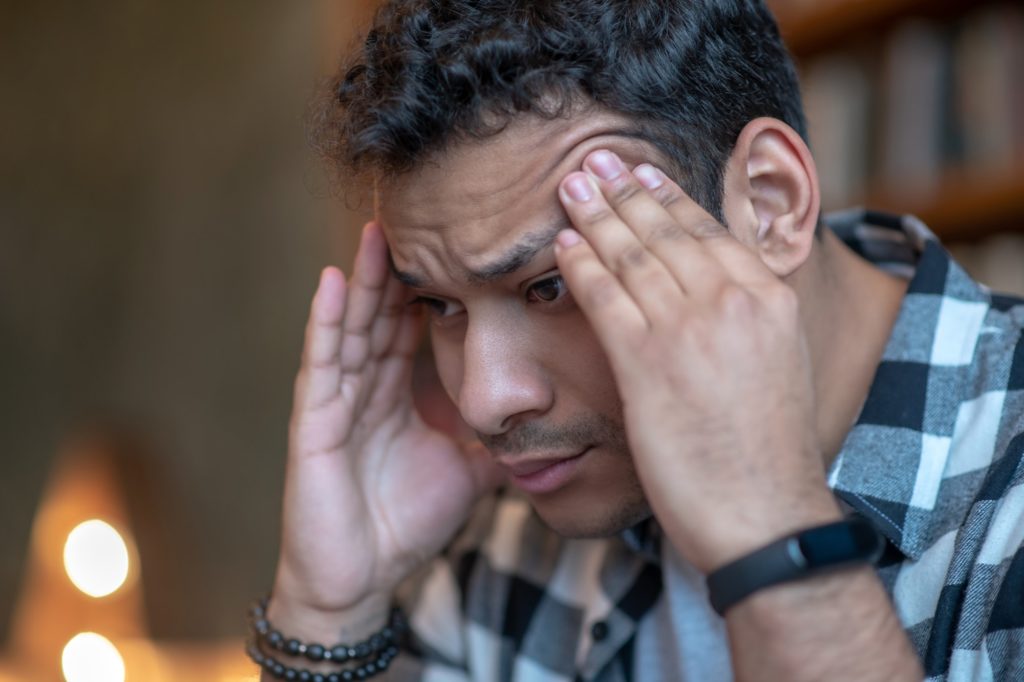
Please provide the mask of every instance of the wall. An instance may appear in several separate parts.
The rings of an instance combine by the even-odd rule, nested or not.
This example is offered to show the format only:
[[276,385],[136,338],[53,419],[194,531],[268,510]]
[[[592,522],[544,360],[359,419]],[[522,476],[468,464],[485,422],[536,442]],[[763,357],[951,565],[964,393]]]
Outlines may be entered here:
[[233,0],[212,3],[109,0],[103,3],[0,2],[0,419],[0,643],[6,636],[34,511],[54,455],[79,425],[114,420],[142,436],[140,454],[160,476],[161,513],[182,539],[173,558],[152,569],[146,590],[154,636],[203,637],[242,631],[245,603],[270,585],[276,553],[281,482],[291,387],[306,312],[319,267],[331,261],[347,267],[354,219],[329,196],[326,176],[305,145],[303,111],[317,81],[355,25],[360,3]]

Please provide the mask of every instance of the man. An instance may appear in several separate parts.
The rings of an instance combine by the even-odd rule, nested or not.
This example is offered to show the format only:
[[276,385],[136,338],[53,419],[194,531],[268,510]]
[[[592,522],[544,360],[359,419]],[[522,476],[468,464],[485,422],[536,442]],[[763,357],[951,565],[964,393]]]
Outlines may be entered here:
[[[973,284],[916,220],[850,213],[830,228],[820,224],[818,179],[805,137],[796,77],[768,11],[755,0],[580,0],[530,1],[394,0],[380,11],[364,48],[321,113],[320,136],[327,156],[373,181],[376,219],[365,228],[351,281],[326,268],[312,306],[291,428],[280,563],[269,607],[256,610],[257,659],[271,672],[296,679],[607,680],[809,680],[1012,679],[1024,673],[1023,609],[1024,423],[1024,306]],[[441,382],[480,442],[464,446],[424,425],[412,408],[408,375],[425,311]],[[396,656],[387,611],[398,600],[413,626],[409,646]]]

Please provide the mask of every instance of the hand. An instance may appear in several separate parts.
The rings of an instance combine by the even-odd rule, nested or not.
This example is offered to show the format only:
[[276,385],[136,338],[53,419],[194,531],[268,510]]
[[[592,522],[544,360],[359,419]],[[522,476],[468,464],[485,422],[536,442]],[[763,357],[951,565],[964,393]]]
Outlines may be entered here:
[[795,292],[661,172],[646,164],[630,172],[614,154],[596,151],[583,162],[586,173],[571,173],[560,186],[560,198],[577,230],[560,233],[556,252],[561,273],[604,346],[622,397],[628,436],[637,470],[652,509],[678,550],[705,573],[794,529],[838,518],[838,509],[828,489],[816,436],[810,364]]
[[450,437],[426,427],[413,408],[410,383],[411,363],[422,330],[418,312],[402,302],[403,288],[388,272],[385,241],[379,227],[371,222],[365,227],[350,284],[336,268],[325,269],[311,307],[301,367],[296,380],[283,508],[283,536],[273,599],[288,599],[291,614],[295,603],[324,614],[349,611],[373,597],[385,605],[398,583],[439,551],[466,518],[474,501],[499,482],[490,456],[480,447],[460,448]]

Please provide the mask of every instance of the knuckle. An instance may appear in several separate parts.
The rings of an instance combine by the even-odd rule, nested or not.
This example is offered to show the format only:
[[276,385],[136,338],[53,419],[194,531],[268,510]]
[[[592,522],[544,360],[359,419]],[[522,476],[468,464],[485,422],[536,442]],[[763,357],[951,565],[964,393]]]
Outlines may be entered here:
[[589,305],[595,308],[601,308],[611,304],[616,298],[618,291],[617,285],[614,279],[608,276],[603,276],[595,279],[589,287],[585,296]]
[[611,203],[618,205],[628,202],[638,195],[643,189],[639,183],[632,179],[631,174],[624,174],[621,181],[607,188],[606,195]]
[[369,323],[365,324],[359,323],[346,328],[345,333],[346,336],[354,339],[367,339],[370,335]]
[[378,313],[378,319],[390,320],[399,318],[407,308],[406,304],[400,301],[385,303]]
[[654,226],[644,243],[651,244],[659,242],[673,242],[682,239],[686,233],[680,225],[674,221],[664,221]]
[[752,313],[754,305],[754,296],[745,288],[734,281],[723,286],[718,295],[718,307],[726,315],[730,317],[741,317],[748,316]]
[[618,253],[615,258],[614,265],[614,269],[617,273],[629,269],[635,269],[647,263],[649,259],[649,255],[646,249],[639,245],[633,245]]
[[383,326],[379,326],[374,331],[370,341],[371,355],[376,359],[380,359],[384,357],[388,354],[388,343],[391,339],[393,334],[393,327]]
[[682,201],[685,196],[679,188],[673,184],[667,183],[658,189],[655,195],[660,204],[667,209],[676,205]]
[[717,221],[709,216],[697,219],[691,226],[691,231],[697,238],[705,238],[719,236],[726,234],[725,228]]
[[590,208],[582,217],[582,224],[588,227],[592,227],[600,225],[606,222],[614,216],[613,211],[606,205],[598,205]]

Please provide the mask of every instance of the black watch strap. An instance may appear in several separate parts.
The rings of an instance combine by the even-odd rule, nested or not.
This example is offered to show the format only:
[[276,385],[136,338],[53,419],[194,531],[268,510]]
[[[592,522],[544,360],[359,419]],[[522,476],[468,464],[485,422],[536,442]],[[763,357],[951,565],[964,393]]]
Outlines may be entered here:
[[858,564],[875,564],[881,556],[885,546],[885,540],[870,522],[858,515],[844,520],[805,530],[783,538],[719,568],[708,575],[707,582],[711,605],[722,616],[729,608],[757,591],[770,586],[799,579],[826,571]]

